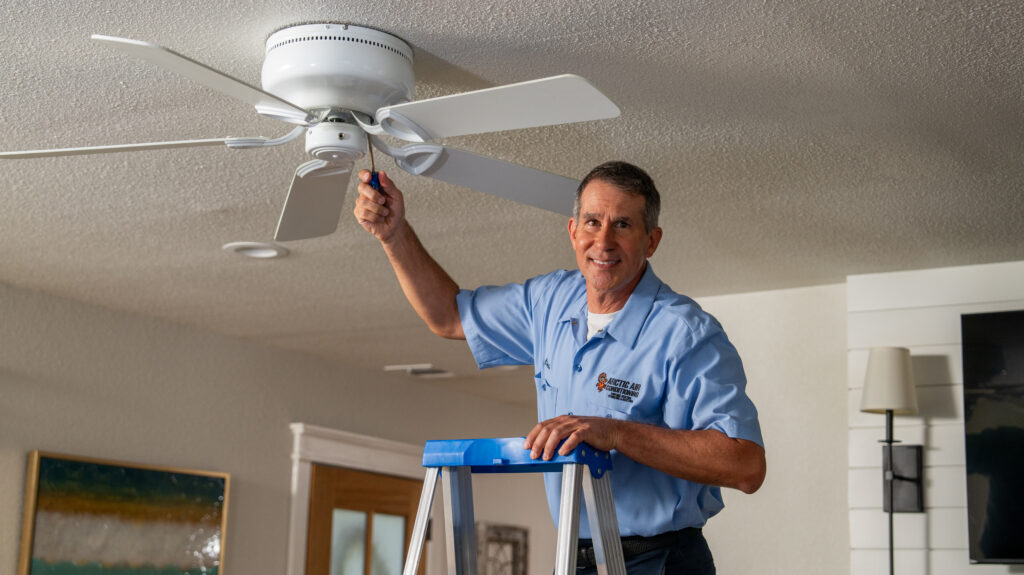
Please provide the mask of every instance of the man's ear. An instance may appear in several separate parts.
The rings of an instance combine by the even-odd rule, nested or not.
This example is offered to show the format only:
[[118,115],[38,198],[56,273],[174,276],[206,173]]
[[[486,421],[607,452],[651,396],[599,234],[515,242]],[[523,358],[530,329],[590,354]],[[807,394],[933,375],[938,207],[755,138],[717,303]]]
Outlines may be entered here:
[[576,224],[574,218],[570,218],[568,222],[568,230],[571,243],[575,244],[574,243],[575,239],[576,228]]
[[662,228],[656,227],[649,235],[649,242],[645,257],[650,258],[655,252],[661,240],[663,233]]

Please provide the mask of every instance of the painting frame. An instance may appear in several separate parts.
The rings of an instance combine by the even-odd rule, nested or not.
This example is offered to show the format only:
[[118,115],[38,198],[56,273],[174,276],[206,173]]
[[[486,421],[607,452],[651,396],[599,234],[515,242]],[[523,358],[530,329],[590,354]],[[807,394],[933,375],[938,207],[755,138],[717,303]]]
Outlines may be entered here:
[[[30,575],[74,573],[83,554],[111,559],[120,572],[131,569],[141,574],[161,574],[170,568],[183,573],[223,574],[231,474],[218,472],[104,459],[34,450],[28,453],[21,535],[17,575]],[[144,554],[159,561],[169,556],[182,557],[180,564],[148,563],[130,558],[120,562],[118,553]],[[106,535],[100,550],[94,537],[75,539],[75,529],[81,530],[83,522],[93,534],[98,524]],[[189,548],[177,548],[178,533],[188,535]],[[209,562],[194,566],[184,564],[186,556],[195,557],[188,561]],[[80,563],[107,565],[101,560],[82,559]],[[60,541],[56,551],[48,538]],[[53,557],[54,553],[66,553],[67,558]],[[144,547],[147,537],[153,548]],[[40,553],[48,553],[45,561]],[[39,527],[48,530],[39,534]]]
[[528,571],[529,549],[529,532],[527,528],[512,525],[483,522],[477,522],[475,526],[477,542],[477,575],[526,575]]

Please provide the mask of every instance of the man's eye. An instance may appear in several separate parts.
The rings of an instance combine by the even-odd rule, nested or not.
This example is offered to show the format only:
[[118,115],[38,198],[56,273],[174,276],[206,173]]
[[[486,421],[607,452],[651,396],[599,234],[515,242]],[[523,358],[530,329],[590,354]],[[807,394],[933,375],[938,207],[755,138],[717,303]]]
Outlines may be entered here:
[[623,221],[621,221],[616,223],[617,228],[626,228],[630,227],[630,223]]

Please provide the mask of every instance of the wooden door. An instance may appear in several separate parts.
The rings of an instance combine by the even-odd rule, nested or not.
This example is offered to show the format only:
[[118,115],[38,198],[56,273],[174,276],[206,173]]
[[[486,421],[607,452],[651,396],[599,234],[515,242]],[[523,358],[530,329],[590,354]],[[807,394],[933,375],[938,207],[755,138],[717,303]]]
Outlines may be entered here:
[[[307,556],[306,575],[400,575],[411,536],[422,487],[422,481],[313,463],[312,469],[309,522],[307,536]],[[425,575],[425,561],[421,560],[418,574]]]

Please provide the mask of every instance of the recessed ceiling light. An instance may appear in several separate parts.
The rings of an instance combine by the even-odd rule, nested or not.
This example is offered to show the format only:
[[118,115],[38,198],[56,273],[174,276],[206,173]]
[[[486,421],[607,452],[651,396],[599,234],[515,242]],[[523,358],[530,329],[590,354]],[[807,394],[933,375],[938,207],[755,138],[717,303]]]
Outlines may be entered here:
[[417,377],[425,379],[438,379],[454,377],[454,373],[444,370],[435,368],[431,363],[423,363],[421,364],[387,365],[383,367],[385,371],[404,371],[408,374]]
[[230,242],[221,247],[226,251],[233,252],[250,258],[259,259],[270,259],[279,258],[287,256],[289,252],[286,248],[274,244],[259,242]]

